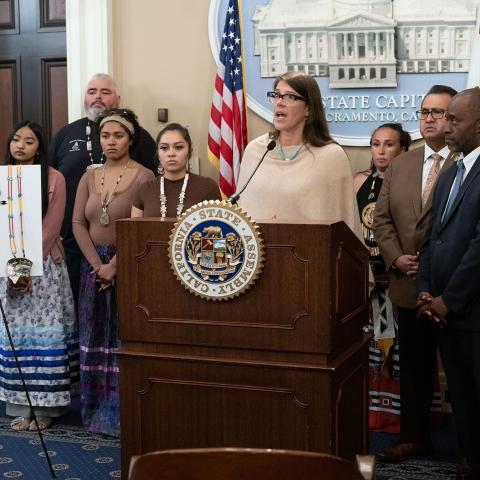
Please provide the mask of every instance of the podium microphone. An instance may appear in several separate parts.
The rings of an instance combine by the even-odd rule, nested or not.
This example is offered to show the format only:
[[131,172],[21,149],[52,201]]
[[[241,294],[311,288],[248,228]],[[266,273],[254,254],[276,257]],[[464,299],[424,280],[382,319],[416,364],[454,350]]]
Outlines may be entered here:
[[271,140],[267,145],[266,150],[250,176],[241,189],[237,194],[231,196],[228,200],[232,205],[236,205],[241,195],[244,191],[250,182],[252,178],[262,163],[267,153],[275,148],[276,144],[276,140]]

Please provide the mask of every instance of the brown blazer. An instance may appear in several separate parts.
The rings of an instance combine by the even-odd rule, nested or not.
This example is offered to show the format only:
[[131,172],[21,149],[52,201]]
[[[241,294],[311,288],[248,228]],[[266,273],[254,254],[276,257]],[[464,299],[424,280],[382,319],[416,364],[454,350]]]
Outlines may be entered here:
[[[389,295],[393,303],[404,308],[415,308],[417,294],[416,289],[416,280],[404,274],[399,270],[392,267],[393,263],[400,255],[407,254],[415,255],[420,251],[429,222],[432,203],[433,188],[423,210],[421,204],[422,176],[424,157],[424,146],[404,153],[393,159],[385,174],[381,190],[376,204],[373,227],[375,238],[390,275]],[[451,153],[445,161],[440,174],[454,164]]]

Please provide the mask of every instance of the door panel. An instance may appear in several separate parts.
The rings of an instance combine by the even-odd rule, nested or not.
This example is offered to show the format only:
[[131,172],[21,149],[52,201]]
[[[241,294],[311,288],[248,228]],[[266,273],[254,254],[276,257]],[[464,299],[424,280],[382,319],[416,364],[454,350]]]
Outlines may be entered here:
[[11,30],[15,29],[15,15],[14,0],[0,0],[0,30]]
[[40,4],[41,10],[41,19],[40,23],[41,27],[52,27],[65,26],[65,19],[66,15],[65,8],[65,0],[41,0]]
[[0,107],[0,152],[3,157],[5,138],[16,121],[28,119],[43,125],[49,141],[59,128],[68,122],[67,97],[65,14],[65,0],[0,0]]
[[68,113],[65,107],[65,100],[67,97],[67,68],[66,61],[61,59],[57,60],[42,60],[42,84],[44,85],[43,112],[43,123],[46,133],[49,138],[63,126],[68,123]]
[[0,61],[0,147],[0,163],[2,163],[5,153],[5,148],[6,138],[13,126],[18,120],[17,114],[19,109],[18,87],[19,83],[17,64],[16,60],[4,61]]

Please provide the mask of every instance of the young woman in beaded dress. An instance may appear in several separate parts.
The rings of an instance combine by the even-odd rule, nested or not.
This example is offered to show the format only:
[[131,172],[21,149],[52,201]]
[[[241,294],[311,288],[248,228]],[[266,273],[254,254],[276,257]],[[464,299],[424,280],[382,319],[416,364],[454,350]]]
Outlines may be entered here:
[[379,195],[384,174],[392,159],[409,148],[411,141],[410,135],[397,123],[388,123],[380,126],[373,132],[370,142],[372,159],[371,168],[355,175],[354,182],[365,243],[370,253],[370,263],[375,279],[375,287],[370,296],[371,304],[371,322],[368,328],[374,332],[369,348],[369,428],[373,430],[398,433],[400,426],[400,398],[397,331],[395,319],[395,310],[388,297],[388,274],[373,235],[372,225],[376,201]]
[[[0,279],[0,299],[3,303],[9,327],[40,429],[48,428],[53,419],[65,414],[69,407],[72,395],[78,391],[78,341],[74,303],[66,266],[60,232],[64,214],[66,198],[65,180],[61,173],[48,166],[47,149],[42,128],[34,122],[24,121],[15,126],[8,139],[8,147],[5,164],[12,166],[11,181],[17,181],[22,171],[16,169],[29,165],[40,165],[41,174],[43,275],[31,277],[23,288],[17,288],[4,277]],[[10,424],[13,430],[19,431],[36,429],[3,323],[0,321],[0,399],[6,402],[6,414],[15,417]],[[13,249],[12,256],[21,257],[21,232],[0,232],[0,234],[13,234],[11,245]],[[22,192],[23,209],[30,199],[26,192]],[[28,251],[23,254],[28,258]]]
[[72,223],[74,236],[83,254],[81,266],[78,315],[79,320],[81,396],[82,419],[87,430],[117,436],[119,432],[119,372],[117,358],[114,350],[120,346],[117,329],[116,291],[115,287],[116,259],[115,220],[129,217],[135,192],[141,184],[154,178],[154,174],[131,158],[130,153],[138,140],[140,129],[134,113],[130,110],[112,109],[104,113],[99,126],[100,140],[105,160],[102,167],[85,171],[77,190]]

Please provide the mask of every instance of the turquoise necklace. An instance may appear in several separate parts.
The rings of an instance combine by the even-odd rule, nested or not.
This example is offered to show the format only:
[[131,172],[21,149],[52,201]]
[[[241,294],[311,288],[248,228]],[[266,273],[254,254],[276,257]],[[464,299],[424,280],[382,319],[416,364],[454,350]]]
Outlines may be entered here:
[[302,148],[305,144],[304,143],[299,146],[295,151],[293,155],[289,156],[286,155],[280,143],[279,144],[279,149],[282,160],[287,161],[287,160],[290,161],[295,159]]

